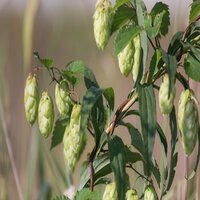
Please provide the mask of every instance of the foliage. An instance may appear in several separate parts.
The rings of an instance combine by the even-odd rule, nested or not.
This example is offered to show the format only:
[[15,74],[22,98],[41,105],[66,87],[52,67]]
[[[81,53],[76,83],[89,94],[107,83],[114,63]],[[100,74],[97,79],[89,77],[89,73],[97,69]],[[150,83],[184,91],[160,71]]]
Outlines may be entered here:
[[[86,134],[90,134],[94,142],[92,151],[88,154],[88,158],[82,165],[79,189],[75,195],[75,199],[101,199],[102,195],[97,191],[92,192],[98,184],[107,184],[113,182],[115,186],[119,200],[125,200],[126,192],[132,188],[139,189],[129,183],[128,168],[138,178],[142,178],[144,185],[142,197],[146,199],[162,199],[169,191],[174,180],[178,158],[178,144],[181,139],[187,157],[192,154],[198,140],[198,149],[200,149],[199,124],[198,112],[196,108],[197,99],[194,94],[185,97],[181,95],[179,108],[177,113],[174,105],[175,89],[178,81],[183,87],[183,91],[191,91],[189,79],[200,82],[200,42],[199,1],[194,1],[191,6],[190,17],[190,25],[182,32],[178,32],[172,37],[167,50],[163,49],[160,39],[168,33],[170,23],[169,6],[161,2],[156,3],[149,13],[142,0],[117,0],[112,7],[108,0],[98,0],[94,20],[94,28],[97,45],[100,49],[104,49],[111,35],[115,35],[114,52],[115,57],[122,56],[123,62],[128,62],[129,70],[126,76],[132,71],[133,76],[132,89],[119,107],[115,106],[115,92],[111,87],[101,89],[92,71],[80,60],[69,62],[64,69],[56,68],[52,59],[41,58],[36,51],[34,55],[49,74],[52,80],[59,88],[60,96],[56,103],[60,113],[56,119],[51,140],[51,150],[64,141],[66,167],[71,174],[83,150]],[[39,108],[39,113],[43,113],[42,117],[43,121],[39,120],[39,125],[44,127],[46,136],[50,134],[52,124],[49,125],[46,119],[53,118],[54,114],[53,110],[44,106]],[[163,115],[163,121],[169,121],[170,143],[166,138],[166,128],[160,126],[158,119],[158,110],[155,90],[159,90],[160,110]],[[119,127],[125,127],[131,138],[131,144],[129,147],[114,131]],[[162,157],[161,164],[156,160],[154,154],[154,146],[156,138],[161,146]],[[81,101],[76,92],[76,86],[83,81],[83,77],[86,90]],[[200,157],[199,151],[194,169],[186,178],[190,179],[194,176],[197,169]],[[151,45],[154,52],[149,66],[146,65],[149,57],[149,45]],[[134,124],[127,116],[137,117],[141,124]],[[139,171],[135,169],[135,163],[140,163],[143,168]],[[70,158],[74,160],[73,167],[69,168]],[[53,198],[56,200],[69,198],[63,196]],[[79,112],[72,111],[76,106],[80,108]],[[109,7],[108,11],[103,10],[105,5]],[[187,142],[190,137],[194,138],[192,142]],[[126,54],[119,54],[126,48]],[[178,128],[182,135],[178,138]],[[66,102],[64,97],[71,100]],[[65,86],[61,85],[64,80]],[[131,109],[134,104],[135,110]],[[119,68],[122,72],[126,70]],[[76,138],[76,145],[73,143]],[[134,75],[136,69],[138,73]],[[63,108],[61,113],[59,108]],[[163,81],[160,86],[160,80]],[[74,137],[72,132],[76,133]]]

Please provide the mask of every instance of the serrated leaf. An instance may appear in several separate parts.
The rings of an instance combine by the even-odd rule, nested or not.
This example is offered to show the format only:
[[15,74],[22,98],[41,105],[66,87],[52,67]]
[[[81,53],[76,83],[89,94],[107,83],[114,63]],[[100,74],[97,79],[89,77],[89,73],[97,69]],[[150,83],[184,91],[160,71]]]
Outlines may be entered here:
[[178,159],[178,133],[177,126],[176,115],[175,108],[173,108],[172,112],[170,114],[170,120],[171,144],[171,148],[170,163],[169,174],[168,178],[169,177],[164,194],[168,192],[170,190],[172,183],[173,182],[176,170],[177,163]]
[[81,190],[76,193],[75,200],[101,200],[101,194],[97,191],[95,191],[91,192],[89,188],[85,188]]
[[200,13],[200,0],[193,0],[193,4],[192,2],[189,16],[189,22],[192,23]]
[[104,89],[103,94],[107,101],[110,109],[111,110],[113,111],[114,109],[114,104],[115,100],[114,96],[114,92],[113,88],[109,87],[111,88],[108,88]]
[[151,166],[153,149],[154,147],[155,136],[156,128],[156,101],[154,92],[153,87],[152,85],[146,86],[145,84],[144,86],[138,85],[138,89],[139,107],[139,111],[141,124],[142,130],[143,138],[145,149],[145,159],[147,162],[147,173],[150,173],[150,171],[149,167]]
[[164,10],[164,16],[163,14],[162,22],[160,30],[160,33],[164,36],[168,33],[170,22],[169,13],[169,9],[168,5],[161,2],[157,2],[154,6],[151,11],[151,14],[153,18],[154,19],[156,15],[163,12]]
[[55,147],[62,142],[66,126],[69,120],[68,118],[59,117],[56,121],[55,124],[54,131],[53,129],[53,134],[51,140],[51,148],[50,148],[51,150]]
[[122,5],[118,7],[118,4],[115,9],[116,9],[114,13],[112,24],[111,33],[112,34],[117,30],[123,26],[127,21],[132,19],[133,21],[135,18],[136,14],[134,9],[126,5]]
[[40,57],[39,53],[38,52],[34,52],[34,56],[39,60],[42,65],[48,69],[52,68],[53,66],[53,61],[54,60],[50,59],[45,58],[45,59]]
[[75,60],[77,61],[73,61],[67,64],[67,67],[70,72],[78,74],[76,73],[80,73],[83,74],[86,67],[83,61],[79,60]]
[[114,50],[114,55],[116,56],[125,48],[127,44],[143,30],[143,28],[139,26],[133,25],[128,25],[123,27],[118,31],[118,32],[115,39]]
[[[108,153],[104,153],[106,154],[101,155],[94,159],[93,163],[94,175],[94,179],[97,180],[102,176],[106,176],[107,174],[111,173],[110,162],[109,154]],[[88,182],[90,178],[89,173],[89,167],[88,162],[85,162],[83,166],[82,167],[81,174],[81,178],[80,182],[79,189],[80,190],[87,185]]]
[[189,77],[196,81],[200,82],[200,75],[199,77],[200,71],[200,62],[196,59],[190,54],[188,54],[186,58],[184,63],[184,67],[185,71]]
[[125,161],[124,146],[123,141],[117,136],[110,136],[108,140],[108,145],[110,157],[111,166],[112,170],[114,173],[117,190],[119,200],[123,200],[125,199],[126,187],[126,178],[125,165]]
[[168,47],[167,53],[173,56],[177,56],[176,57],[179,55],[181,47],[182,47],[182,45],[181,41],[183,37],[183,32],[177,32],[172,38]]
[[59,195],[61,196],[57,196],[51,199],[52,200],[71,200],[69,198],[63,195]]

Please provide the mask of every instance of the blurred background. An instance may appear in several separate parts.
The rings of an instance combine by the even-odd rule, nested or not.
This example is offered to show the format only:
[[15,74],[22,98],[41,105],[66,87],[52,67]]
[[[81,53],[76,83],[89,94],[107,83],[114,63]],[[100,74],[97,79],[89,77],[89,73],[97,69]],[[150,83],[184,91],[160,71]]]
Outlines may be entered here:
[[[50,145],[51,139],[44,141],[39,134],[36,126],[30,128],[25,119],[23,101],[24,84],[29,72],[33,71],[34,67],[40,66],[38,62],[33,57],[33,51],[38,51],[43,58],[52,58],[58,67],[63,67],[72,60],[81,59],[93,70],[101,87],[113,87],[116,92],[116,106],[125,99],[132,86],[132,82],[131,77],[125,78],[120,74],[116,60],[112,55],[113,37],[111,39],[106,49],[102,52],[97,49],[93,35],[93,21],[92,17],[94,12],[95,0],[9,0],[1,0],[0,5],[0,113],[0,200],[13,199],[39,199],[49,199],[43,196],[47,191],[51,191],[53,196],[63,193],[67,186],[67,181],[65,177],[65,169],[62,154],[62,145],[50,151]],[[173,34],[179,30],[183,30],[187,27],[190,1],[182,0],[171,1],[165,0],[164,2],[169,4],[171,15],[171,24],[169,33],[166,39],[161,41],[164,47]],[[184,156],[180,152],[175,184],[173,184],[173,191],[171,195],[171,199],[181,199],[182,185],[184,174],[183,164],[184,162]],[[53,85],[49,85],[50,80],[46,72],[39,70],[38,75],[40,91],[48,89],[53,97]],[[76,187],[79,183],[80,169],[80,162],[74,174],[74,183]],[[153,0],[145,1],[149,11],[157,1]],[[85,161],[91,145],[88,145],[82,158]],[[155,149],[159,160],[158,146],[156,143]],[[197,84],[192,87],[197,90]],[[129,138],[124,138],[127,142]],[[80,94],[82,90],[80,87]],[[162,118],[160,120],[162,124]]]

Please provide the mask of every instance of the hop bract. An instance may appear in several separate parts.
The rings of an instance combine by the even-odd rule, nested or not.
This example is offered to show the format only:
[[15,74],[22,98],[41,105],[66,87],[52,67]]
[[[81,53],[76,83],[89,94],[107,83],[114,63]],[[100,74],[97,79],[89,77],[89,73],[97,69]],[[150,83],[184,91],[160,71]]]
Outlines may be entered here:
[[132,69],[133,81],[134,79],[135,83],[138,77],[140,65],[140,52],[141,50],[140,37],[138,34],[133,40],[135,52],[134,53],[134,63]]
[[116,186],[115,182],[113,182],[111,183],[106,185],[102,200],[117,200],[117,195]]
[[155,191],[153,187],[151,186],[147,186],[145,189],[144,196],[144,200],[157,200],[157,196]]
[[30,73],[27,79],[24,92],[24,99],[25,113],[27,121],[29,122],[31,126],[33,125],[37,117],[38,107],[39,100],[38,87],[37,81],[35,75],[33,77]]
[[174,100],[176,92],[175,85],[172,85],[171,90],[169,95],[169,75],[167,73],[164,75],[163,82],[161,84],[159,92],[159,103],[160,109],[162,114],[169,114],[172,110],[174,102]]
[[68,90],[67,84],[64,80],[60,82],[60,84],[57,83],[55,89],[55,100],[59,113],[63,116],[71,115],[69,113],[71,109],[72,105],[72,101],[69,94],[67,90]]
[[134,62],[134,46],[132,41],[130,42],[129,42],[127,46],[118,54],[118,58],[119,66],[120,70],[123,75],[128,76],[132,70]]
[[197,101],[192,90],[186,89],[188,90],[183,91],[181,94],[179,102],[178,111],[178,125],[181,133],[182,139],[183,148],[184,148],[186,154],[189,155],[191,154],[196,144],[199,126],[198,112],[196,104]]
[[64,155],[66,163],[68,167],[72,172],[85,146],[86,140],[86,134],[81,132],[80,131],[80,119],[81,105],[75,104],[73,107],[69,124],[66,127],[63,139],[64,149]]
[[38,114],[38,121],[39,129],[41,133],[44,138],[47,138],[51,132],[53,127],[54,117],[54,110],[53,103],[51,98],[48,94],[47,92],[43,92],[39,103]]
[[96,4],[96,7],[95,12],[93,17],[94,19],[94,34],[97,46],[98,46],[98,48],[103,50],[107,44],[111,33],[112,19],[112,7],[110,2],[108,1],[110,0],[98,0]]
[[139,200],[137,193],[137,191],[133,189],[129,189],[126,193],[126,200]]

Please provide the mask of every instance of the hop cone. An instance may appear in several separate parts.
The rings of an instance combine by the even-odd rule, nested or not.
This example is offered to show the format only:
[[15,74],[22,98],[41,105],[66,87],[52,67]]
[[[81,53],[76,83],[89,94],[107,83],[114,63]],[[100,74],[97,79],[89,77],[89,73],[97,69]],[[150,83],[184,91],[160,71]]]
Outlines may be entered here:
[[118,54],[118,58],[119,66],[120,70],[123,75],[128,76],[132,70],[134,62],[134,46],[132,41],[130,42],[129,42],[127,46]]
[[137,191],[133,189],[129,189],[126,193],[126,200],[139,200],[137,193]]
[[161,84],[159,92],[159,103],[160,109],[162,114],[169,114],[171,111],[173,107],[175,95],[176,94],[176,90],[174,84],[171,88],[171,91],[169,95],[169,77],[167,73],[164,76],[163,82]]
[[37,81],[35,75],[33,77],[30,73],[27,79],[24,92],[24,99],[25,113],[27,121],[29,122],[31,126],[33,125],[37,117],[38,105],[39,99],[38,90],[38,86]]
[[67,165],[70,170],[73,171],[76,164],[85,146],[86,140],[86,134],[81,132],[80,134],[80,117],[81,105],[76,104],[73,107],[69,124],[66,127],[63,139],[64,149],[64,155],[66,162]]
[[111,33],[112,19],[112,7],[110,2],[108,1],[110,0],[98,0],[96,4],[96,7],[95,12],[93,17],[94,19],[94,34],[97,46],[98,46],[98,48],[103,50],[107,44]]
[[144,196],[144,200],[157,200],[157,196],[155,191],[153,187],[151,186],[147,186],[145,189]]
[[39,103],[38,114],[38,121],[39,129],[44,138],[47,138],[51,132],[53,127],[54,117],[54,112],[53,103],[51,98],[48,94],[47,92],[43,92]]
[[141,51],[140,36],[138,35],[133,39],[135,51],[134,54],[134,63],[132,68],[133,80],[136,81],[139,73],[140,61],[140,49]]
[[65,81],[61,81],[59,85],[57,82],[55,89],[55,100],[59,113],[63,116],[69,115],[69,113],[71,109],[72,105],[72,101],[67,90],[68,89],[67,84]]
[[102,200],[117,200],[118,199],[117,196],[116,185],[113,181],[113,183],[107,184],[104,192]]
[[196,104],[196,100],[193,91],[188,89],[184,91],[181,94],[179,102],[178,111],[178,125],[181,133],[182,139],[183,148],[184,148],[186,154],[189,155],[191,154],[196,144],[198,131],[199,126],[198,117],[198,112]]

